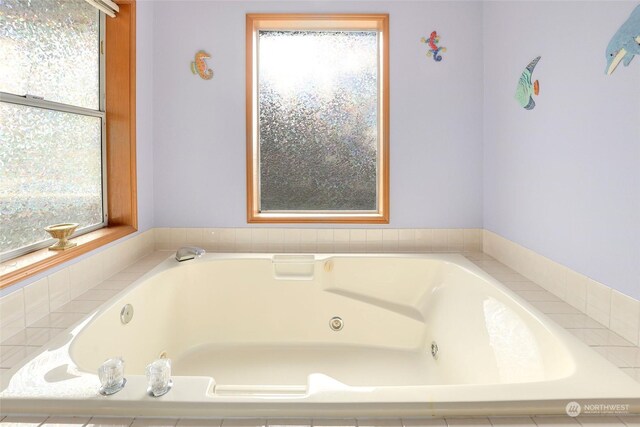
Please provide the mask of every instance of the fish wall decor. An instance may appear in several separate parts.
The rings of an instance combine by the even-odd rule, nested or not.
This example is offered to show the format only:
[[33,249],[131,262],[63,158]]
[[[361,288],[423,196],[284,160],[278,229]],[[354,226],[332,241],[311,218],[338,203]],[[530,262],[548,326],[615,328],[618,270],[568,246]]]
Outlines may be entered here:
[[607,63],[605,71],[607,75],[611,75],[621,61],[624,65],[628,67],[635,55],[640,55],[640,4],[632,12],[629,18],[625,21],[614,35],[607,47],[605,55]]
[[433,57],[434,61],[439,62],[442,60],[442,56],[438,53],[446,52],[446,48],[437,46],[440,40],[440,36],[438,35],[436,31],[432,31],[429,38],[422,37],[420,42],[425,43],[429,46],[429,50],[427,52],[427,56]]
[[515,98],[522,107],[528,110],[532,110],[536,105],[532,95],[539,95],[539,80],[532,81],[532,75],[535,68],[541,58],[539,55],[529,63],[523,72],[518,82]]
[[202,79],[207,80],[211,79],[213,76],[213,71],[207,65],[205,60],[212,57],[206,52],[201,50],[196,53],[195,57],[195,61],[191,62],[191,70],[193,74],[198,74]]

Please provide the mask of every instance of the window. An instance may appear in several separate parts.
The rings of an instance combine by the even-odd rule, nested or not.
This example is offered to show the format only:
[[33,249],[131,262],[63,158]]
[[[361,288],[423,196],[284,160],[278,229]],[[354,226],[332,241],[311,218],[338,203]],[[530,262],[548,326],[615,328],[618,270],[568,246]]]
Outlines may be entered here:
[[248,222],[335,222],[388,223],[388,137],[389,133],[388,118],[388,15],[256,15],[248,14],[247,19],[247,190]]
[[[0,289],[135,231],[137,224],[135,166],[135,0],[104,1],[72,0],[5,0],[0,8],[0,227]],[[58,222],[76,222],[80,224],[76,247],[60,252],[38,249],[52,244],[42,227]],[[116,18],[107,18],[99,9],[114,17],[119,5],[119,12]]]
[[0,28],[0,59],[1,69],[0,90],[3,94],[0,109],[3,125],[0,129],[0,183],[0,227],[3,231],[0,238],[0,257],[10,258],[53,243],[43,228],[49,224],[74,222],[80,224],[77,233],[87,232],[106,225],[106,184],[103,173],[104,145],[104,105],[101,88],[103,67],[99,48],[104,28],[99,10],[83,0],[5,0]]

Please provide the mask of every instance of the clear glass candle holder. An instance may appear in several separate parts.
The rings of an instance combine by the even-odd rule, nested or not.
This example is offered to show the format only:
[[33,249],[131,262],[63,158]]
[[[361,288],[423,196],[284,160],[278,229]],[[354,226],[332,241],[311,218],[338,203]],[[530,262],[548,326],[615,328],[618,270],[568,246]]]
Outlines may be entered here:
[[126,380],[124,377],[124,361],[119,357],[117,358],[112,358],[105,361],[100,367],[98,371],[98,374],[101,385],[99,390],[102,395],[111,395],[119,391],[124,387]]
[[171,359],[162,358],[153,362],[146,367],[146,374],[148,382],[148,393],[156,398],[167,393],[170,389],[172,385],[171,374]]

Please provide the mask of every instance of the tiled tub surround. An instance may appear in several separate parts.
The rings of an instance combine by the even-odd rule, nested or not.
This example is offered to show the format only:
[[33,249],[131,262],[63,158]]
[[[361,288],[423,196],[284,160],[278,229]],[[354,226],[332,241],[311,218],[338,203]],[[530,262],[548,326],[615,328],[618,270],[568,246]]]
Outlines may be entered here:
[[[68,276],[72,271],[54,273],[48,277],[49,314],[26,325],[25,302],[26,287],[0,299],[0,329],[3,335],[0,350],[0,372],[4,372],[23,358],[34,353],[46,342],[83,317],[87,311],[105,301],[118,291],[125,288],[136,279],[168,256],[167,252],[159,251],[144,257],[128,267],[94,286],[85,285],[85,292],[80,292],[76,285],[72,292]],[[640,381],[640,348],[605,326],[586,315],[537,284],[488,255],[480,252],[469,251],[464,254],[480,267],[539,308],[555,321],[606,357],[633,378]],[[230,232],[226,229],[156,229],[138,236],[146,242],[142,247],[148,247],[149,240],[157,248],[171,249],[189,241],[186,236],[202,236],[200,243],[212,250],[233,250],[231,245],[235,245],[237,229]],[[398,229],[398,247],[423,247],[436,244],[435,239],[428,243],[429,239],[423,237],[436,234],[431,230],[411,230],[402,232]],[[319,230],[299,229],[301,252],[304,244],[310,249],[315,245],[315,251],[319,251],[318,238]],[[556,425],[553,417],[524,417],[514,420],[514,425]],[[594,418],[587,418],[584,425],[640,425],[639,420],[633,417],[625,418],[627,424],[618,423],[614,418],[608,417],[600,424],[593,424]],[[55,304],[57,292],[50,289],[58,289],[58,280],[65,285],[62,300],[71,303],[67,308],[61,309],[65,302]],[[105,268],[105,259],[100,262],[91,261],[87,257],[87,267],[74,267],[89,274],[90,264],[96,268]],[[463,239],[467,233],[469,245],[479,246],[481,239],[473,232],[462,232]],[[492,425],[487,417],[468,420],[471,425]],[[447,425],[444,420],[431,420],[420,425]],[[557,423],[578,425],[574,419],[564,418]],[[264,245],[262,238],[265,231],[258,231],[256,243]],[[219,234],[207,244],[207,235],[213,231]],[[413,236],[408,242],[400,243],[400,235]],[[503,425],[501,419],[491,419],[495,425]],[[160,425],[174,425],[177,420],[173,419]],[[338,238],[340,242],[345,231],[339,231]],[[315,237],[303,242],[304,235]],[[355,234],[358,242],[361,235],[358,230]],[[485,249],[493,251],[492,242]],[[361,248],[361,243],[355,243],[354,248]],[[438,241],[445,241],[441,232]],[[446,249],[431,248],[435,251],[442,251]],[[586,295],[583,299],[586,308]],[[245,239],[241,231],[241,240]],[[456,242],[456,236],[450,242]],[[44,418],[34,424],[43,422]]]
[[482,229],[399,229],[359,228],[355,229],[343,228],[252,228],[155,228],[156,250],[173,250],[185,244],[195,244],[210,251],[223,252],[277,252],[332,253],[357,252],[375,253],[380,252],[477,252],[482,250]]
[[[97,293],[85,293],[104,280],[115,281],[126,280],[136,275],[122,270],[155,250],[176,250],[179,246],[190,245],[200,246],[211,252],[301,252],[305,253],[326,252],[477,252],[482,250],[482,229],[369,229],[253,228],[160,228],[152,229],[89,256],[23,287],[17,285],[0,291],[4,296],[0,297],[0,342],[45,317],[56,319],[63,313],[75,313],[76,308],[66,307],[69,302],[79,297],[84,301],[95,301]],[[86,307],[91,303],[81,304]],[[120,271],[124,274],[116,276]]]
[[[639,349],[583,314],[576,314],[571,308],[557,304],[547,307],[542,303],[541,307],[549,316],[597,350],[604,350],[605,356],[609,356],[612,362],[622,362],[622,366],[635,366],[635,369],[623,369],[632,376],[636,375],[637,363],[627,363],[615,355],[617,349],[638,355]],[[541,288],[520,276],[512,270],[497,262],[490,256],[480,253],[467,253],[466,257],[497,277],[509,278],[502,282],[533,303],[558,302]],[[556,417],[480,418],[470,419],[450,419],[448,424],[443,419],[424,421],[419,425],[578,425],[576,421],[567,417]],[[107,280],[92,289],[96,291],[113,288],[122,289],[153,266],[170,256],[171,252],[159,251],[142,259],[116,276],[117,280]],[[8,341],[10,347],[31,347],[32,352],[37,350],[39,344],[45,340],[38,332],[49,330],[49,337],[59,333],[64,329],[57,329],[63,324],[47,322],[28,328]],[[637,425],[638,418],[623,418],[630,424],[624,424],[616,418],[582,418],[583,425]],[[165,420],[153,420],[160,425],[175,425],[178,419],[167,419]],[[414,420],[406,420],[405,425],[417,425]],[[76,322],[82,314],[73,319],[68,317],[67,322]],[[141,425],[147,420],[137,420],[136,425]],[[15,356],[12,363],[16,363],[21,356]],[[52,423],[60,418],[53,417]],[[353,419],[351,425],[356,425]],[[88,422],[88,418],[81,423]],[[84,300],[75,299],[79,302]]]
[[[540,286],[558,301],[562,300],[570,305],[575,313],[583,313],[622,337],[627,341],[635,345],[640,344],[640,301],[619,292],[605,285],[572,270],[556,262],[505,238],[495,233],[485,230],[483,234],[483,252],[515,271],[518,277],[534,282]],[[619,354],[624,360],[629,358]],[[507,281],[509,276],[503,276]]]
[[[211,254],[194,261],[179,264],[171,257],[83,323],[55,341],[40,356],[18,369],[2,394],[6,411],[25,412],[37,405],[41,412],[114,415],[224,416],[228,417],[277,415],[281,417],[307,416],[319,412],[326,416],[408,416],[492,414],[564,414],[567,401],[577,399],[586,404],[619,402],[640,413],[640,385],[580,343],[577,339],[514,296],[465,257],[458,254],[360,254],[299,256],[263,254]],[[165,352],[174,360],[174,392],[156,400],[145,396],[144,366]],[[128,366],[127,385],[123,391],[106,399],[95,395],[98,385],[95,370],[106,358],[122,355]],[[119,317],[123,305],[132,304],[135,312],[131,324],[121,325]],[[329,328],[329,318],[337,315],[344,317],[345,327],[339,334]],[[440,357],[431,357],[431,343],[437,340]]]
[[[105,300],[108,293],[87,292],[106,280],[113,281],[132,278],[131,274],[116,275],[155,250],[155,230],[149,230],[111,246],[104,250],[95,252],[77,262],[72,263],[23,287],[18,284],[1,290],[4,295],[0,299],[0,343],[21,331],[26,327],[34,327],[48,320],[59,328],[65,328],[69,326],[67,318],[71,318],[73,314],[82,314],[87,313]],[[3,264],[11,267],[10,261]]]

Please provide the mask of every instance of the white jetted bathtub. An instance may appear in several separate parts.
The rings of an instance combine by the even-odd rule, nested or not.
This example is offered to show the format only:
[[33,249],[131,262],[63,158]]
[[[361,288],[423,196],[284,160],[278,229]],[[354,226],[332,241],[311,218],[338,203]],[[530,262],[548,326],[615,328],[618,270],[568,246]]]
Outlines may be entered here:
[[[410,416],[468,414],[564,413],[568,402],[630,405],[629,412],[639,411],[640,385],[460,255],[240,255],[208,254],[201,258],[181,263],[170,258],[113,299],[4,380],[0,396],[3,413],[46,413],[200,416]],[[167,395],[157,398],[146,395],[145,366],[164,353],[173,361],[174,386]],[[97,369],[105,359],[121,355],[126,365],[126,387],[108,398],[98,393]],[[121,322],[121,309],[128,303],[133,307],[133,316],[127,325]]]

